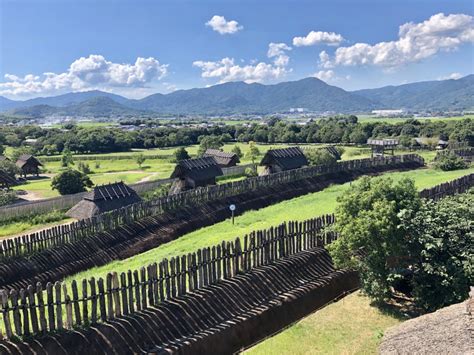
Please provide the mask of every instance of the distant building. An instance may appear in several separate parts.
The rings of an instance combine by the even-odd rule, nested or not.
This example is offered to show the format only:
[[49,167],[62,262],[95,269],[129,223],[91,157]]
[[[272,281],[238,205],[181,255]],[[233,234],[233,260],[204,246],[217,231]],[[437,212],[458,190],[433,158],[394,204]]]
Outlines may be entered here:
[[291,170],[300,168],[308,164],[307,158],[302,150],[298,147],[291,147],[287,148],[268,150],[259,165],[266,167],[261,175],[267,175],[283,171]]
[[170,195],[198,187],[202,187],[216,184],[216,177],[224,175],[221,168],[214,157],[207,156],[207,157],[183,160],[178,162],[170,178],[174,178],[176,179],[171,188]]
[[83,199],[69,210],[66,214],[68,216],[79,220],[93,217],[103,213],[115,210],[140,202],[142,200],[134,190],[122,182],[118,182],[109,184],[97,186],[91,191],[86,194]]
[[203,156],[206,157],[212,157],[216,160],[220,167],[229,167],[236,166],[240,161],[239,157],[234,153],[230,152],[224,152],[220,150],[216,149],[207,149]]
[[373,110],[372,113],[373,114],[379,117],[397,117],[404,114],[405,112],[405,111],[401,109],[398,109],[394,110]]
[[39,166],[43,166],[39,160],[33,156],[28,154],[24,154],[19,157],[16,163],[17,167],[19,168],[21,172],[20,175],[25,177],[25,179],[28,174],[38,176],[39,174]]
[[367,144],[371,146],[371,155],[372,157],[377,156],[384,156],[386,151],[390,151],[390,155],[394,155],[394,151],[395,147],[399,144],[399,140],[397,139],[387,139],[383,138],[385,139],[368,139]]

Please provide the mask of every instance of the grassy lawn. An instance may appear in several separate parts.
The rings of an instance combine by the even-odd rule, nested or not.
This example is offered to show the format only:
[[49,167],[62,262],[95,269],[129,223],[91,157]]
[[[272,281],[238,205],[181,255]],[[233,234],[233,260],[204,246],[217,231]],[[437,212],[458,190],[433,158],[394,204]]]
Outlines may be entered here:
[[10,237],[21,234],[29,234],[35,232],[39,230],[44,229],[51,227],[55,225],[65,224],[74,220],[70,218],[64,218],[57,221],[48,223],[37,223],[34,221],[29,220],[18,222],[13,222],[4,224],[0,224],[0,239],[4,239],[6,237]]
[[358,291],[347,296],[335,303],[331,304],[307,317],[278,334],[251,348],[244,353],[258,355],[283,354],[377,354],[377,348],[386,329],[402,322],[393,316],[382,313],[379,309],[371,305],[369,298],[363,295]]
[[[215,245],[224,240],[230,240],[255,230],[267,228],[289,220],[305,220],[323,214],[334,212],[337,204],[337,197],[341,195],[350,187],[350,182],[342,185],[333,185],[319,192],[312,193],[286,201],[255,211],[249,211],[235,218],[235,225],[230,225],[230,219],[198,230],[187,234],[176,240],[141,254],[123,260],[115,261],[101,267],[93,268],[69,277],[68,280],[103,276],[112,271],[122,272],[137,269],[162,259],[194,251],[199,248]],[[444,172],[431,169],[422,169],[411,171],[384,174],[398,180],[406,176],[414,179],[418,188],[423,189],[474,172],[474,168],[449,172]]]
[[[371,123],[380,122],[392,124],[404,122],[411,118],[395,117],[391,118],[387,117],[379,118],[372,116],[362,115],[358,115],[358,122],[363,123]],[[464,116],[442,117],[416,117],[415,119],[419,121],[434,121],[432,122],[441,121],[458,121],[463,120],[468,118],[473,119],[474,115],[466,115]]]

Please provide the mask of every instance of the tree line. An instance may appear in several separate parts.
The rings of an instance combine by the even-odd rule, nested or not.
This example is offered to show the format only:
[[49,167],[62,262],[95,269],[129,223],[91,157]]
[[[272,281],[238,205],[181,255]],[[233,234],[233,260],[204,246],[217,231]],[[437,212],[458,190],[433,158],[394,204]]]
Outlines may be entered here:
[[415,137],[431,137],[444,140],[467,141],[472,145],[474,144],[474,121],[468,118],[460,121],[421,121],[410,119],[404,122],[393,124],[382,122],[361,123],[356,116],[346,116],[323,119],[300,124],[284,121],[274,118],[263,123],[255,123],[248,125],[234,125],[199,127],[178,127],[171,124],[167,126],[145,128],[134,131],[128,131],[117,128],[89,128],[72,125],[59,129],[45,129],[38,126],[24,126],[18,127],[4,126],[0,127],[0,144],[15,147],[23,146],[27,138],[38,140],[32,146],[33,153],[44,155],[60,154],[65,148],[75,153],[103,153],[128,151],[133,148],[161,148],[199,144],[203,137],[218,136],[223,143],[228,142],[287,143],[347,143],[364,144],[368,138],[398,137],[404,146],[416,145]]

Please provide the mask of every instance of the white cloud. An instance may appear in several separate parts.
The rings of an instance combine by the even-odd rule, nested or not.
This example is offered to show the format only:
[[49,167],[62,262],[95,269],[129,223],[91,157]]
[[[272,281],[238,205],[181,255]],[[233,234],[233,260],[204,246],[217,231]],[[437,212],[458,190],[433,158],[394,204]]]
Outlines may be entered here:
[[218,61],[197,61],[193,62],[193,66],[200,68],[202,71],[201,77],[208,78],[218,79],[220,83],[235,81],[244,81],[248,83],[261,82],[269,82],[283,77],[291,70],[287,70],[285,66],[282,66],[261,62],[251,65],[245,65],[241,66],[236,64],[233,58],[226,57]]
[[273,43],[273,42],[269,44],[269,48],[267,54],[268,58],[275,58],[273,63],[277,66],[284,66],[288,65],[289,61],[289,57],[286,53],[286,51],[289,51],[293,49],[286,44],[284,43]]
[[162,79],[167,73],[167,69],[168,65],[162,64],[154,58],[144,58],[138,57],[134,64],[120,64],[107,61],[102,55],[91,55],[88,57],[82,57],[73,62],[67,71],[59,74],[47,72],[40,76],[29,74],[21,78],[15,75],[9,74],[5,75],[6,82],[0,83],[0,95],[19,96],[24,96],[56,94],[68,91],[81,91],[95,89],[99,89],[109,91],[114,91],[118,88],[144,88],[153,81]]
[[332,32],[315,31],[311,31],[304,37],[293,37],[293,45],[298,47],[303,46],[313,46],[319,44],[324,44],[332,46],[336,46],[340,44],[344,39],[342,35]]
[[452,79],[456,80],[462,78],[463,76],[462,74],[457,72],[454,72],[446,76],[440,77],[439,76],[438,80],[447,80]]
[[334,78],[335,75],[333,70],[326,70],[328,71],[321,70],[314,74],[315,77],[321,80],[326,82],[329,81]]
[[408,63],[415,62],[428,58],[442,51],[450,51],[455,50],[464,43],[474,43],[474,20],[472,16],[461,14],[446,15],[439,13],[420,23],[410,22],[399,26],[399,37],[397,41],[382,42],[372,45],[365,43],[357,43],[348,47],[341,47],[336,50],[332,61],[325,52],[320,53],[321,65],[326,68],[338,65],[348,66],[361,65],[373,65],[388,68],[394,68]]
[[243,26],[239,25],[237,21],[233,20],[227,21],[224,16],[214,15],[205,25],[210,27],[215,31],[223,35],[224,34],[232,34],[237,32],[243,29]]

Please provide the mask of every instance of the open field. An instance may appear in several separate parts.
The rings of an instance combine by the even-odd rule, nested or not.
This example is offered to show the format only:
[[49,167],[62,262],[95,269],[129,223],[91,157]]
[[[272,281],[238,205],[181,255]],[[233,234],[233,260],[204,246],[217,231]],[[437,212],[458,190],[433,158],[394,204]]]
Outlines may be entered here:
[[[365,123],[374,123],[379,122],[391,124],[401,123],[406,121],[412,118],[396,117],[378,118],[373,116],[365,115],[358,115],[358,122]],[[417,117],[412,119],[420,121],[431,121],[435,122],[440,121],[458,121],[469,118],[474,120],[474,115],[467,115],[463,116],[443,117]]]
[[[104,277],[107,273],[112,271],[121,272],[136,269],[160,260],[190,252],[199,248],[218,244],[224,240],[230,240],[255,230],[262,229],[290,220],[303,220],[320,215],[334,212],[337,204],[337,197],[341,195],[350,187],[350,182],[342,185],[334,185],[319,192],[313,193],[286,201],[255,211],[249,211],[235,218],[235,225],[231,225],[229,220],[215,224],[185,235],[176,240],[146,252],[127,259],[116,261],[100,267],[91,269],[69,277],[68,280],[95,277]],[[419,189],[430,187],[459,177],[474,172],[474,168],[448,172],[439,171],[427,168],[412,171],[388,173],[383,176],[389,176],[395,180],[405,177],[413,178]]]
[[282,354],[376,354],[378,346],[386,329],[398,324],[403,321],[383,312],[371,304],[369,298],[357,291],[332,304],[330,304],[305,318],[278,334],[249,349],[245,354],[259,355]]

